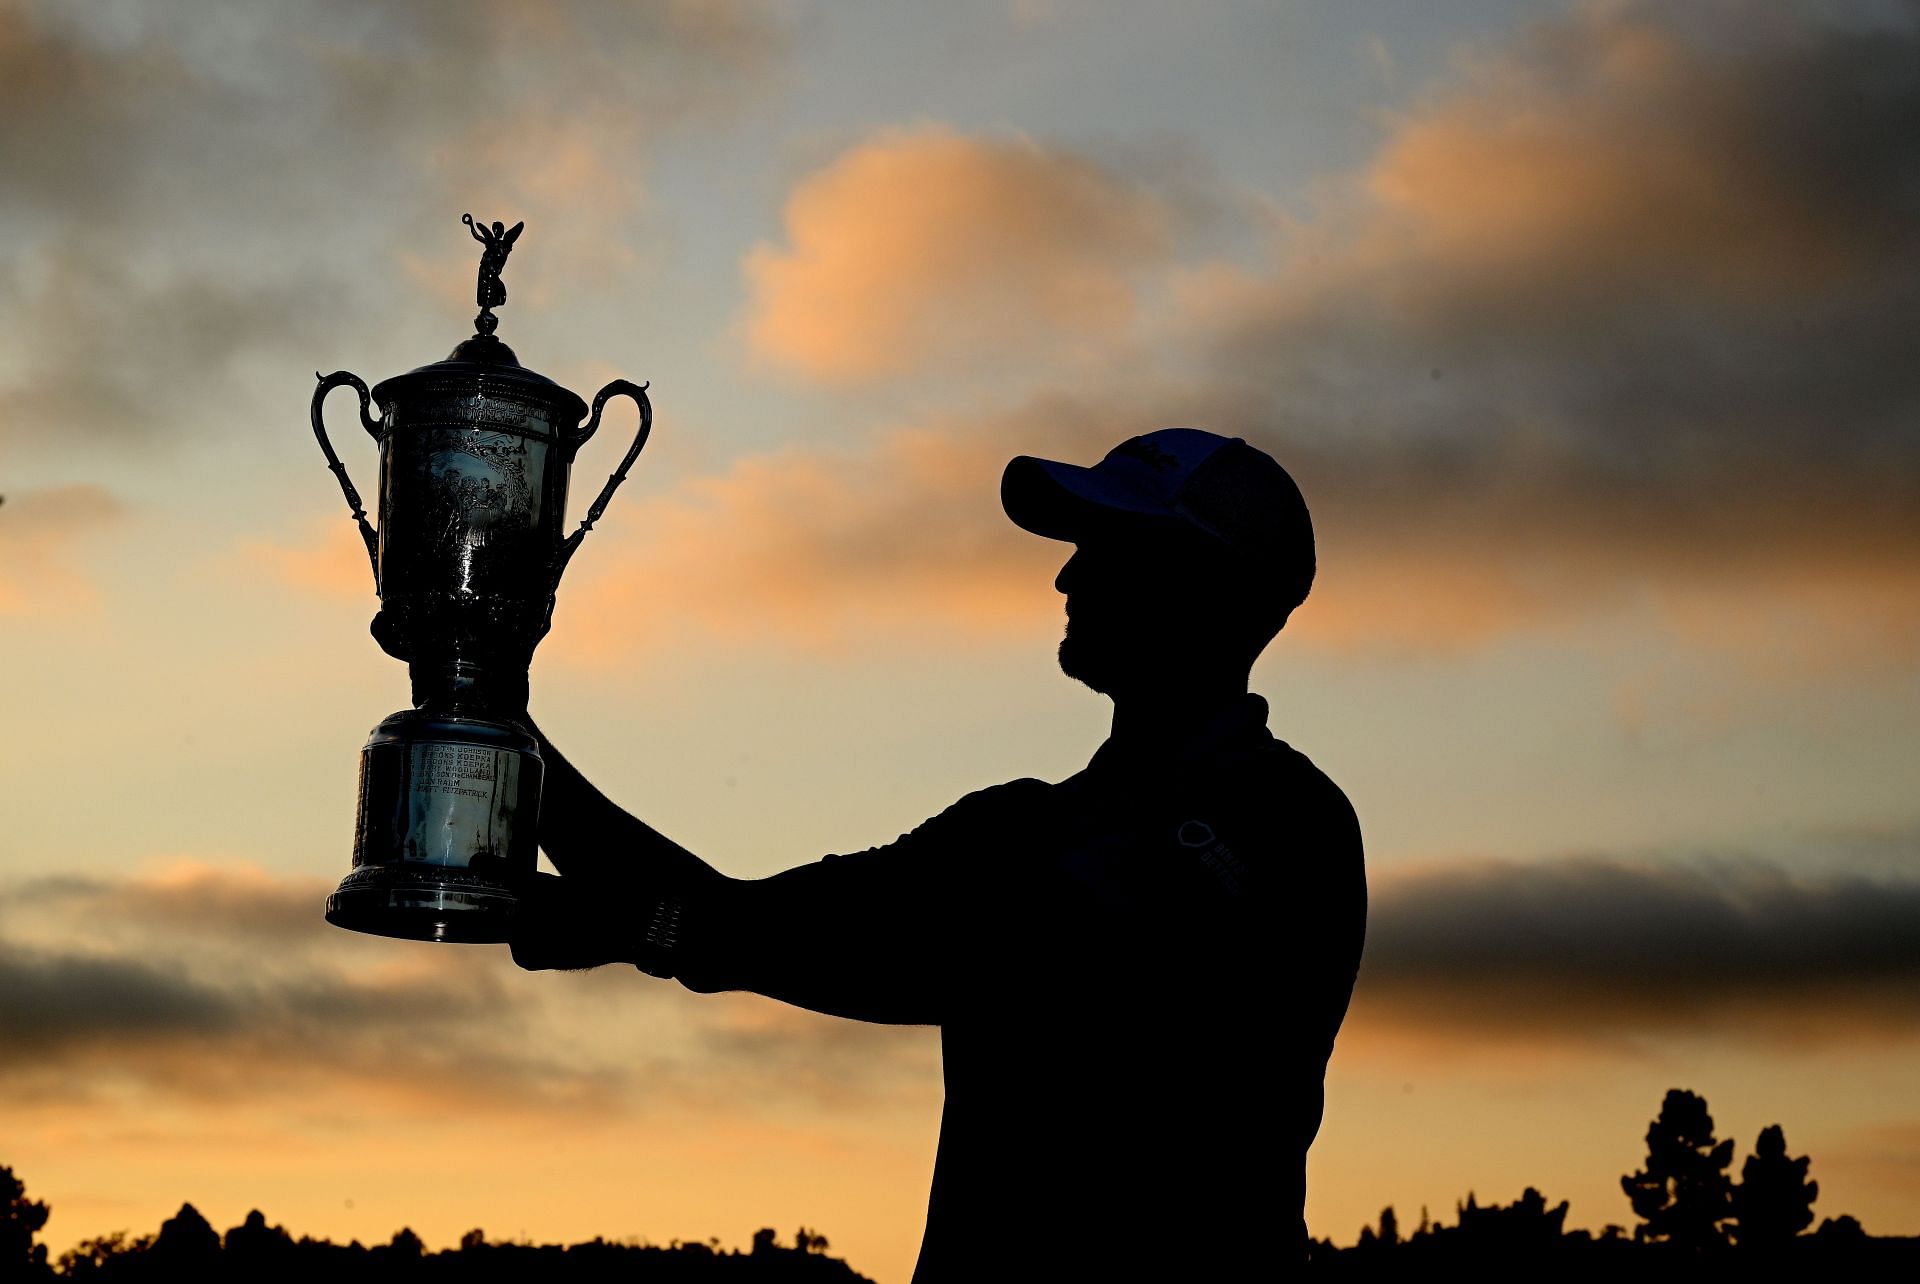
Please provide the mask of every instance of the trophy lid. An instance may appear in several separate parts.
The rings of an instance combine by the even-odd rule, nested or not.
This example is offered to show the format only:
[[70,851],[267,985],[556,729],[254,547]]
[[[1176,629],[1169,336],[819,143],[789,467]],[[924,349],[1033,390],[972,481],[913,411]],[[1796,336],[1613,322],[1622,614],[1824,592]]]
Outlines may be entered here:
[[505,303],[507,294],[499,275],[525,223],[516,223],[510,230],[497,221],[488,226],[465,214],[462,221],[483,247],[475,299],[481,309],[475,319],[475,334],[459,343],[446,358],[383,381],[372,388],[371,397],[384,411],[393,404],[424,395],[439,399],[464,393],[476,398],[524,402],[547,413],[538,416],[564,431],[584,419],[588,408],[582,398],[546,377],[522,366],[513,350],[494,334],[499,322],[492,309]]

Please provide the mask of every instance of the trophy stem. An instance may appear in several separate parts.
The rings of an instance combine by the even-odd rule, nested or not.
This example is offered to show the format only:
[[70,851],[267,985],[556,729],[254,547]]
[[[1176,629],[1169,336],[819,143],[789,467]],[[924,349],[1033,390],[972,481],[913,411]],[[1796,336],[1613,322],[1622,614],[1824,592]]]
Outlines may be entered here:
[[413,705],[417,710],[518,724],[523,720],[528,698],[528,661],[477,660],[467,655],[413,661],[409,667]]

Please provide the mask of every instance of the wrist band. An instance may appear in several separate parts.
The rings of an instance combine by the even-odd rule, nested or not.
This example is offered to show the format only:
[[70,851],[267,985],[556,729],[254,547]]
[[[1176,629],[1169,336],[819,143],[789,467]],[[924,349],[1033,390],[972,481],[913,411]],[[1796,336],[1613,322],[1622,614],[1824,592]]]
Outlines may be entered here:
[[642,932],[643,961],[636,961],[635,966],[647,974],[664,979],[672,978],[673,972],[673,955],[678,943],[683,905],[677,897],[666,896],[657,902]]

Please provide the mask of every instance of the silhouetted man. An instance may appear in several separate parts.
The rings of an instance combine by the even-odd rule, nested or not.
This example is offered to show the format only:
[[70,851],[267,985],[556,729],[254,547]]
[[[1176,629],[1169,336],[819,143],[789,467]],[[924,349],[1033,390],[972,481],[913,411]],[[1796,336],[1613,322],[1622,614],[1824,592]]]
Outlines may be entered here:
[[746,989],[816,1011],[866,1021],[941,1026],[947,1097],[916,1281],[1273,1278],[1304,1257],[1305,1156],[1322,1118],[1324,1071],[1361,956],[1366,898],[1358,823],[1345,795],[1304,757],[1268,733],[1265,701],[1247,691],[1251,664],[1307,593],[1315,569],[1311,521],[1295,483],[1270,457],[1239,440],[1178,428],[1128,440],[1091,469],[1020,456],[1003,475],[1002,504],[1022,528],[1077,546],[1055,580],[1067,603],[1061,669],[1115,702],[1111,735],[1084,770],[1056,784],[1023,778],[969,795],[894,843],[748,881],[725,877],[608,801],[549,747],[541,842],[563,876],[538,878],[521,918],[513,955],[524,968],[578,967],[622,960],[700,992]]

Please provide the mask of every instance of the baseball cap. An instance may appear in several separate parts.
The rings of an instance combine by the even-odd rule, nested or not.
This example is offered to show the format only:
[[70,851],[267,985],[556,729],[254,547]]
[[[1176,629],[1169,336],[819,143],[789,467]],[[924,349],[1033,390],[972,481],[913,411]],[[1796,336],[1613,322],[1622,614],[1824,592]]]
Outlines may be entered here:
[[1078,542],[1103,531],[1187,527],[1211,537],[1252,566],[1277,575],[1303,600],[1314,575],[1314,540],[1308,508],[1293,478],[1269,455],[1243,441],[1192,428],[1168,428],[1128,439],[1091,468],[1027,456],[1014,457],[1003,474],[1001,493],[1004,510],[1019,527],[1048,538]]

